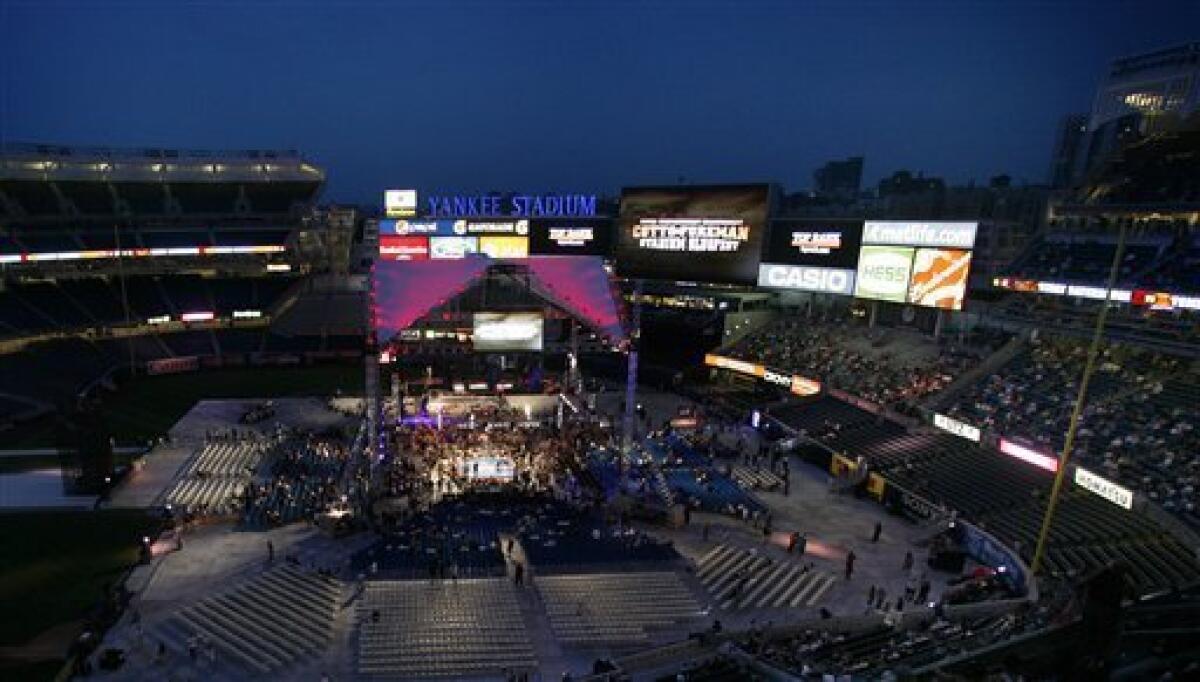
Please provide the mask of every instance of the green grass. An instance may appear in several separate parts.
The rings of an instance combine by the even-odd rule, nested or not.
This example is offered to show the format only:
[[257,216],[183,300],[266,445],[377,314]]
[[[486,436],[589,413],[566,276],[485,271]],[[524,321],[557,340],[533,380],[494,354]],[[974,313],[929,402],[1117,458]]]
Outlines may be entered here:
[[0,645],[21,645],[50,627],[83,617],[103,594],[103,587],[118,580],[126,567],[138,561],[138,540],[156,528],[156,522],[140,510],[107,510],[96,512],[36,512],[0,513],[0,614]]
[[[339,389],[345,394],[362,394],[364,369],[359,365],[330,364],[292,367],[228,368],[173,375],[138,377],[122,386],[119,391],[104,400],[101,411],[117,444],[138,444],[163,434],[201,399],[235,399],[333,395]],[[0,433],[0,448],[33,448],[54,446],[55,433],[54,419],[50,417],[33,421],[9,432]]]
[[60,660],[10,664],[0,662],[0,682],[52,682],[65,664],[65,658]]

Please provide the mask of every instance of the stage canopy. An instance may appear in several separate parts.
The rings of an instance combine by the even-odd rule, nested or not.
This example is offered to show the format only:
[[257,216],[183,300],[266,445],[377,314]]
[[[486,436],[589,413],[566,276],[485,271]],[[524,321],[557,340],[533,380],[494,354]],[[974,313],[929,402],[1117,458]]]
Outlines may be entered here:
[[572,256],[546,256],[509,260],[494,260],[480,254],[457,260],[398,261],[382,260],[376,262],[373,270],[374,284],[372,312],[379,341],[386,342],[433,310],[465,292],[486,275],[489,268],[502,265],[528,268],[530,291],[551,305],[556,306],[613,343],[621,342],[625,337],[616,295],[600,257]]

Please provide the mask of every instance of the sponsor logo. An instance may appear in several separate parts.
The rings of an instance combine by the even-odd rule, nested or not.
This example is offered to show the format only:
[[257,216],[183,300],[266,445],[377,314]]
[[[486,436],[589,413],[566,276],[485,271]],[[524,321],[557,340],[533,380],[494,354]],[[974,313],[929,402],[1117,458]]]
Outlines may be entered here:
[[981,431],[977,428],[939,413],[934,414],[933,422],[936,427],[953,434],[977,443],[981,441]]
[[854,271],[850,270],[804,266],[795,266],[779,264],[761,264],[759,270],[759,286],[810,291],[848,295],[852,294],[854,282]]
[[971,249],[974,244],[978,223],[972,222],[918,222],[896,221],[868,221],[864,223],[863,244],[880,244],[904,246]]
[[792,233],[791,245],[804,254],[827,255],[842,247],[842,234],[838,232],[820,232],[800,231]]
[[1125,509],[1132,509],[1133,501],[1133,492],[1085,469],[1077,467],[1075,473],[1075,481],[1077,485]]
[[892,247],[864,247],[861,253],[856,282],[856,295],[861,297],[903,302],[906,298],[912,261],[912,250]]

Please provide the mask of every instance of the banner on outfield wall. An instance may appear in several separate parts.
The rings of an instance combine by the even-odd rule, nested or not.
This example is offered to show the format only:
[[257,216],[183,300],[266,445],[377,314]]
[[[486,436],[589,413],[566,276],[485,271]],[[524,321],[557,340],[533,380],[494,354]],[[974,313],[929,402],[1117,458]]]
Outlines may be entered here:
[[159,375],[181,373],[195,371],[199,369],[199,359],[196,355],[161,359],[147,361],[146,366],[147,375]]
[[981,431],[976,427],[954,419],[939,413],[934,413],[933,422],[936,427],[952,434],[972,441],[978,444],[981,440]]
[[1081,487],[1125,509],[1132,509],[1133,503],[1133,492],[1083,468],[1077,467],[1075,471],[1075,483]]
[[765,382],[779,386],[798,396],[807,396],[820,394],[821,388],[820,382],[797,375],[792,375],[772,370],[763,365],[747,361],[711,354],[707,354],[704,361],[706,366],[724,369],[748,376],[755,377]]

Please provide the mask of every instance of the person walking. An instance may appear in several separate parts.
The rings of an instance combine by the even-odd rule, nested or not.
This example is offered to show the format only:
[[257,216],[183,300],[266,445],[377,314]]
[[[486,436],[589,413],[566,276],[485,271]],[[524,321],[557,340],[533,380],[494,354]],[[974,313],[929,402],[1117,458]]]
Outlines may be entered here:
[[903,562],[902,569],[905,571],[909,571],[913,567],[914,559],[913,555],[911,550],[907,551]]
[[881,522],[877,521],[874,526],[872,537],[872,543],[877,543],[880,537],[882,529],[882,525]]
[[851,580],[854,568],[854,564],[857,558],[856,554],[851,549],[846,558],[845,565],[845,576],[846,580]]

